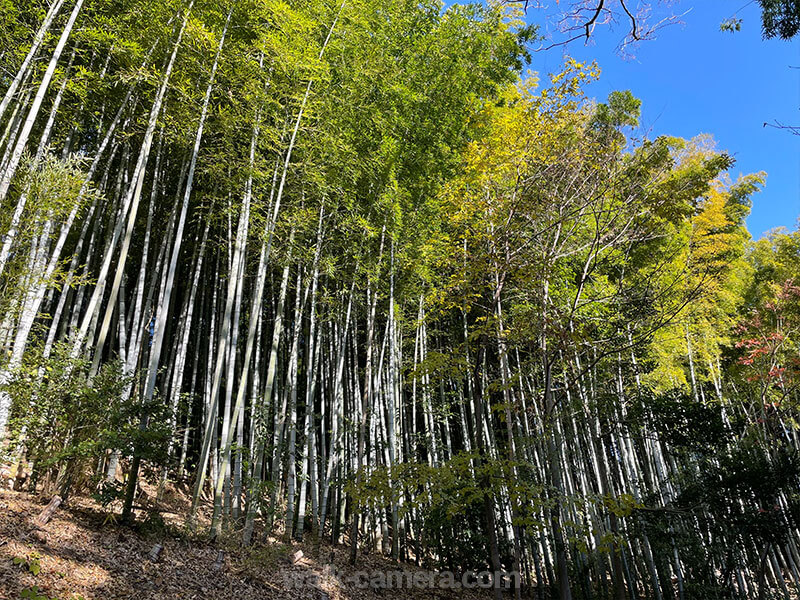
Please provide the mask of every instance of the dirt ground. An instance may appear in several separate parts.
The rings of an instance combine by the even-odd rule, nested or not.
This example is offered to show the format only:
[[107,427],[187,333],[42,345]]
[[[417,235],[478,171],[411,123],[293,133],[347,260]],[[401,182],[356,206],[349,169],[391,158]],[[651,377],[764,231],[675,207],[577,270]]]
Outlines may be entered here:
[[[253,599],[330,600],[365,600],[395,598],[413,598],[421,600],[448,600],[452,598],[489,599],[492,595],[484,590],[442,589],[425,574],[374,555],[362,556],[356,569],[348,567],[348,548],[308,543],[285,544],[275,540],[243,550],[232,540],[213,544],[200,538],[188,536],[175,524],[156,519],[133,528],[120,526],[91,499],[74,498],[57,510],[51,521],[42,527],[34,526],[34,519],[45,507],[40,499],[18,492],[0,491],[0,599],[32,598],[36,600],[194,599],[245,600]],[[157,560],[150,560],[149,555],[156,544],[163,545]]]

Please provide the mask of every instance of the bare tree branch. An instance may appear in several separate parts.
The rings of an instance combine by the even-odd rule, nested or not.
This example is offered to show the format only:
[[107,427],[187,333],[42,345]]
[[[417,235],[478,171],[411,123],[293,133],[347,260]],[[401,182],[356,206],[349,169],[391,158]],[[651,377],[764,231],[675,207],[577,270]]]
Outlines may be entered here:
[[795,135],[800,136],[800,126],[795,126],[787,125],[775,120],[774,123],[763,122],[763,128],[770,127],[776,129],[786,130]]
[[[625,23],[626,31],[616,48],[619,53],[624,53],[628,46],[647,40],[654,39],[656,32],[667,25],[679,23],[689,10],[679,14],[669,11],[653,20],[654,10],[657,6],[669,7],[673,0],[662,0],[641,3],[636,12],[630,7],[630,0],[573,0],[568,7],[550,16],[555,18],[555,23],[560,33],[566,35],[566,39],[553,41],[539,47],[536,51],[548,50],[560,46],[565,46],[580,39],[588,43],[598,25],[610,25]],[[545,5],[538,3],[533,6],[543,11],[547,9]]]

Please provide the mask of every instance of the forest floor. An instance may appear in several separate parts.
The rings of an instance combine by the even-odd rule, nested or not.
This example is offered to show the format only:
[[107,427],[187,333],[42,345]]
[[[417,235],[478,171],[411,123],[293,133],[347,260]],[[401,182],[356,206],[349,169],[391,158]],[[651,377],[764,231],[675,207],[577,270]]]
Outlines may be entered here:
[[[40,528],[33,521],[45,507],[39,498],[24,493],[1,490],[0,495],[0,599],[33,598],[37,600],[192,599],[245,600],[265,598],[300,600],[366,600],[394,598],[412,598],[420,600],[486,599],[492,596],[485,590],[461,590],[402,585],[387,589],[367,586],[376,573],[396,573],[403,571],[406,578],[415,573],[413,566],[395,563],[375,555],[362,555],[356,568],[348,566],[348,547],[292,542],[287,544],[274,539],[244,550],[232,540],[212,543],[202,538],[188,535],[177,526],[177,515],[143,522],[144,516],[140,513],[140,524],[133,528],[119,525],[101,506],[89,498],[74,497],[56,511],[52,519]],[[155,562],[148,558],[155,544],[164,546]]]

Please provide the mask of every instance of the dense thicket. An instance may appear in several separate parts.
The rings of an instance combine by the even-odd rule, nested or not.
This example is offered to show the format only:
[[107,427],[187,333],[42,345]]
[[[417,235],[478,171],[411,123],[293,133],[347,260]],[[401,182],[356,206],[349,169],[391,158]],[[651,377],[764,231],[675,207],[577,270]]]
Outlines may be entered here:
[[570,62],[548,83],[521,76],[534,32],[509,8],[405,1],[243,0],[227,4],[209,0],[0,1],[0,92],[0,343],[3,347],[0,435],[15,486],[47,495],[89,490],[133,519],[141,476],[164,488],[170,481],[193,491],[187,525],[237,533],[246,545],[270,533],[350,544],[352,555],[369,550],[440,569],[518,571],[516,594],[542,598],[790,598],[800,584],[797,406],[800,233],[777,232],[752,244],[744,223],[761,174],[729,180],[732,159],[708,139],[638,138],[639,102],[628,92],[615,92],[601,104],[585,95],[597,68]]

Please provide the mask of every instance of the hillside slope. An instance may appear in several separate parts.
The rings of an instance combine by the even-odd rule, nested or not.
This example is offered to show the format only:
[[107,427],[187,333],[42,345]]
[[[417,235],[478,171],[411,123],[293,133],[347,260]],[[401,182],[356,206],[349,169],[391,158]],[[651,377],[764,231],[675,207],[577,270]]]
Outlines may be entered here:
[[[51,521],[42,527],[36,527],[34,520],[44,507],[35,498],[22,492],[0,491],[0,600],[30,597],[62,600],[169,599],[291,599],[338,600],[388,598],[446,599],[451,598],[488,598],[485,592],[476,590],[408,589],[407,585],[395,585],[393,589],[373,589],[367,584],[369,578],[379,573],[394,574],[403,569],[409,582],[414,572],[376,556],[361,556],[357,570],[347,567],[347,548],[303,543],[284,544],[274,539],[246,551],[224,541],[216,544],[183,535],[175,527],[148,521],[134,529],[121,526],[106,517],[98,505],[86,498],[72,498],[68,505],[58,509]],[[156,543],[164,546],[155,562],[149,555]],[[31,596],[29,590],[37,588],[40,596]]]

